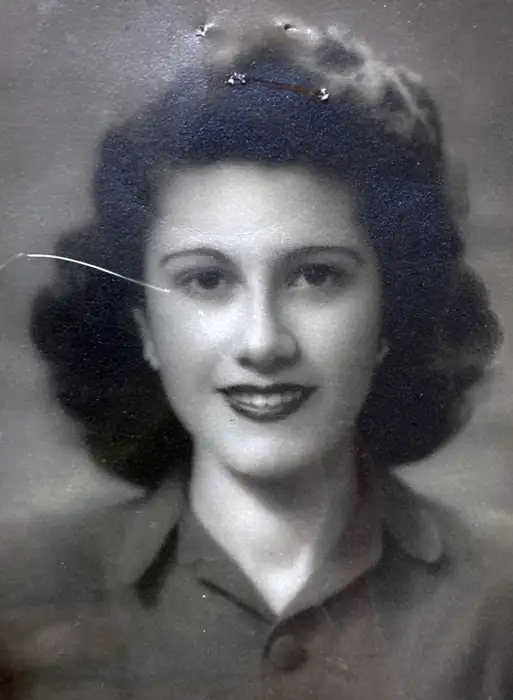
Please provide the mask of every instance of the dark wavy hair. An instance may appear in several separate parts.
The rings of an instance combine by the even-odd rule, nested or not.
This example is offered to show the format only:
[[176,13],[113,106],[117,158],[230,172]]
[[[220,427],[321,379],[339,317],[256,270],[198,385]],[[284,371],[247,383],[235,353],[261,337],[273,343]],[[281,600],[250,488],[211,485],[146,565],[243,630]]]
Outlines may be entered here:
[[[168,179],[185,164],[209,164],[231,159],[270,164],[297,163],[337,179],[353,193],[358,215],[378,255],[383,288],[383,331],[391,350],[378,370],[357,424],[378,465],[386,467],[427,457],[460,428],[468,415],[466,396],[469,388],[483,377],[502,338],[499,323],[490,309],[484,285],[463,260],[464,249],[451,190],[439,115],[433,99],[420,80],[404,69],[392,67],[376,59],[369,48],[339,29],[315,30],[297,23],[273,23],[239,35],[216,26],[197,30],[198,55],[161,96],[125,122],[108,130],[101,143],[93,183],[95,218],[88,227],[61,235],[54,254],[79,259],[140,280],[145,239],[156,215],[155,199],[163,172]],[[144,362],[130,309],[144,303],[142,287],[89,268],[58,261],[54,284],[40,292],[34,303],[31,328],[34,343],[49,363],[59,403],[85,427],[85,439],[95,458],[108,469],[147,487],[155,487],[172,467],[189,470],[191,443],[164,397],[158,377]],[[235,72],[247,78],[231,81],[226,80]],[[323,88],[329,98],[319,99]]]

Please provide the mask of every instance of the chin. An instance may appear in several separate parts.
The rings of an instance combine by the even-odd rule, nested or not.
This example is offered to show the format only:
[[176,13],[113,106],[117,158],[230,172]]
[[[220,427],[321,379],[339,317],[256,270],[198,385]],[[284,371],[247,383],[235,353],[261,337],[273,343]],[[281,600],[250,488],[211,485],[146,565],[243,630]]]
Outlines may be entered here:
[[232,473],[237,476],[248,480],[261,481],[269,481],[286,479],[301,470],[301,466],[299,465],[266,462],[246,464],[242,463],[233,464],[233,461],[229,468]]
[[281,440],[278,447],[251,444],[245,449],[224,450],[223,460],[233,474],[252,479],[272,480],[277,479],[283,479],[309,468],[319,459],[320,450],[312,450],[312,445],[307,446],[297,441],[293,444],[285,444]]

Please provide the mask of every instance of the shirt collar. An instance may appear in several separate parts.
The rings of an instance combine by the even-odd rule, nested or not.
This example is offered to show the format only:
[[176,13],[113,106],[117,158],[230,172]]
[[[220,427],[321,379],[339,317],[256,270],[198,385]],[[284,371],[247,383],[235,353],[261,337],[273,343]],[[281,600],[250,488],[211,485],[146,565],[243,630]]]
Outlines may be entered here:
[[[283,611],[282,616],[287,617],[302,609],[307,609],[346,588],[366,571],[375,566],[381,558],[382,548],[382,519],[380,498],[368,479],[362,479],[359,500],[345,530],[328,551],[322,562],[301,591]],[[274,620],[275,616],[247,576],[212,538],[189,510],[180,524],[180,530],[177,560],[179,564],[193,567],[197,578],[222,590],[241,603],[268,619]]]
[[[352,519],[343,534],[300,595],[291,605],[306,607],[343,589],[379,562],[383,551],[383,530],[387,531],[403,550],[412,557],[427,564],[438,562],[442,556],[443,548],[439,525],[429,505],[392,471],[382,480],[371,468],[366,474],[362,491]],[[176,477],[167,481],[148,498],[141,502],[129,519],[120,548],[112,559],[113,567],[108,575],[112,585],[135,585],[154,563],[172,533],[179,532],[177,562],[193,567],[197,577],[224,590],[264,616],[270,614],[251,582],[206,531],[188,509],[185,485]],[[287,608],[284,614],[291,614],[292,610]]]

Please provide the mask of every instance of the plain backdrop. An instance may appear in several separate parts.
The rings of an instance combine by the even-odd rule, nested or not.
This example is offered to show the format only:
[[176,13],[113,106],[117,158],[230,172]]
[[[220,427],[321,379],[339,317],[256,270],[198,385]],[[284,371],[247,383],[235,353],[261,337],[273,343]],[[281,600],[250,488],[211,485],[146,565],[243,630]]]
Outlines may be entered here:
[[[476,414],[461,435],[428,461],[402,470],[419,488],[469,511],[472,518],[513,519],[513,399],[513,310],[510,279],[513,257],[510,221],[513,210],[513,38],[513,3],[508,0],[365,0],[266,3],[253,1],[185,2],[180,6],[169,0],[2,0],[0,7],[0,263],[18,252],[48,252],[59,231],[85,220],[91,207],[87,197],[96,144],[106,126],[130,113],[141,101],[161,90],[179,65],[194,49],[194,28],[209,19],[252,24],[257,8],[301,15],[307,22],[343,22],[357,35],[370,42],[381,57],[406,65],[424,76],[440,103],[450,150],[468,165],[471,208],[466,228],[469,258],[488,284],[493,304],[503,323],[506,339],[490,384],[476,393]],[[123,499],[134,490],[100,472],[81,447],[78,431],[50,399],[45,368],[31,346],[27,330],[28,311],[35,290],[51,275],[51,264],[41,260],[17,260],[0,273],[0,515],[3,522],[12,517],[28,517],[37,512],[94,506],[98,499]]]

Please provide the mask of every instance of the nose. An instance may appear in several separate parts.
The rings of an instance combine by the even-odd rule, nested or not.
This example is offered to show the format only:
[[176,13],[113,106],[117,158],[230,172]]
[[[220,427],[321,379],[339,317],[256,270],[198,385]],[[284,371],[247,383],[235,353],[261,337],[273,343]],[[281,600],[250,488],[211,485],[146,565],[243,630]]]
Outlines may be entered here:
[[239,364],[246,369],[251,369],[261,372],[270,373],[295,363],[299,356],[299,346],[297,337],[290,327],[284,324],[276,307],[272,300],[262,300],[254,299],[244,316],[244,328],[238,343],[236,353]]

